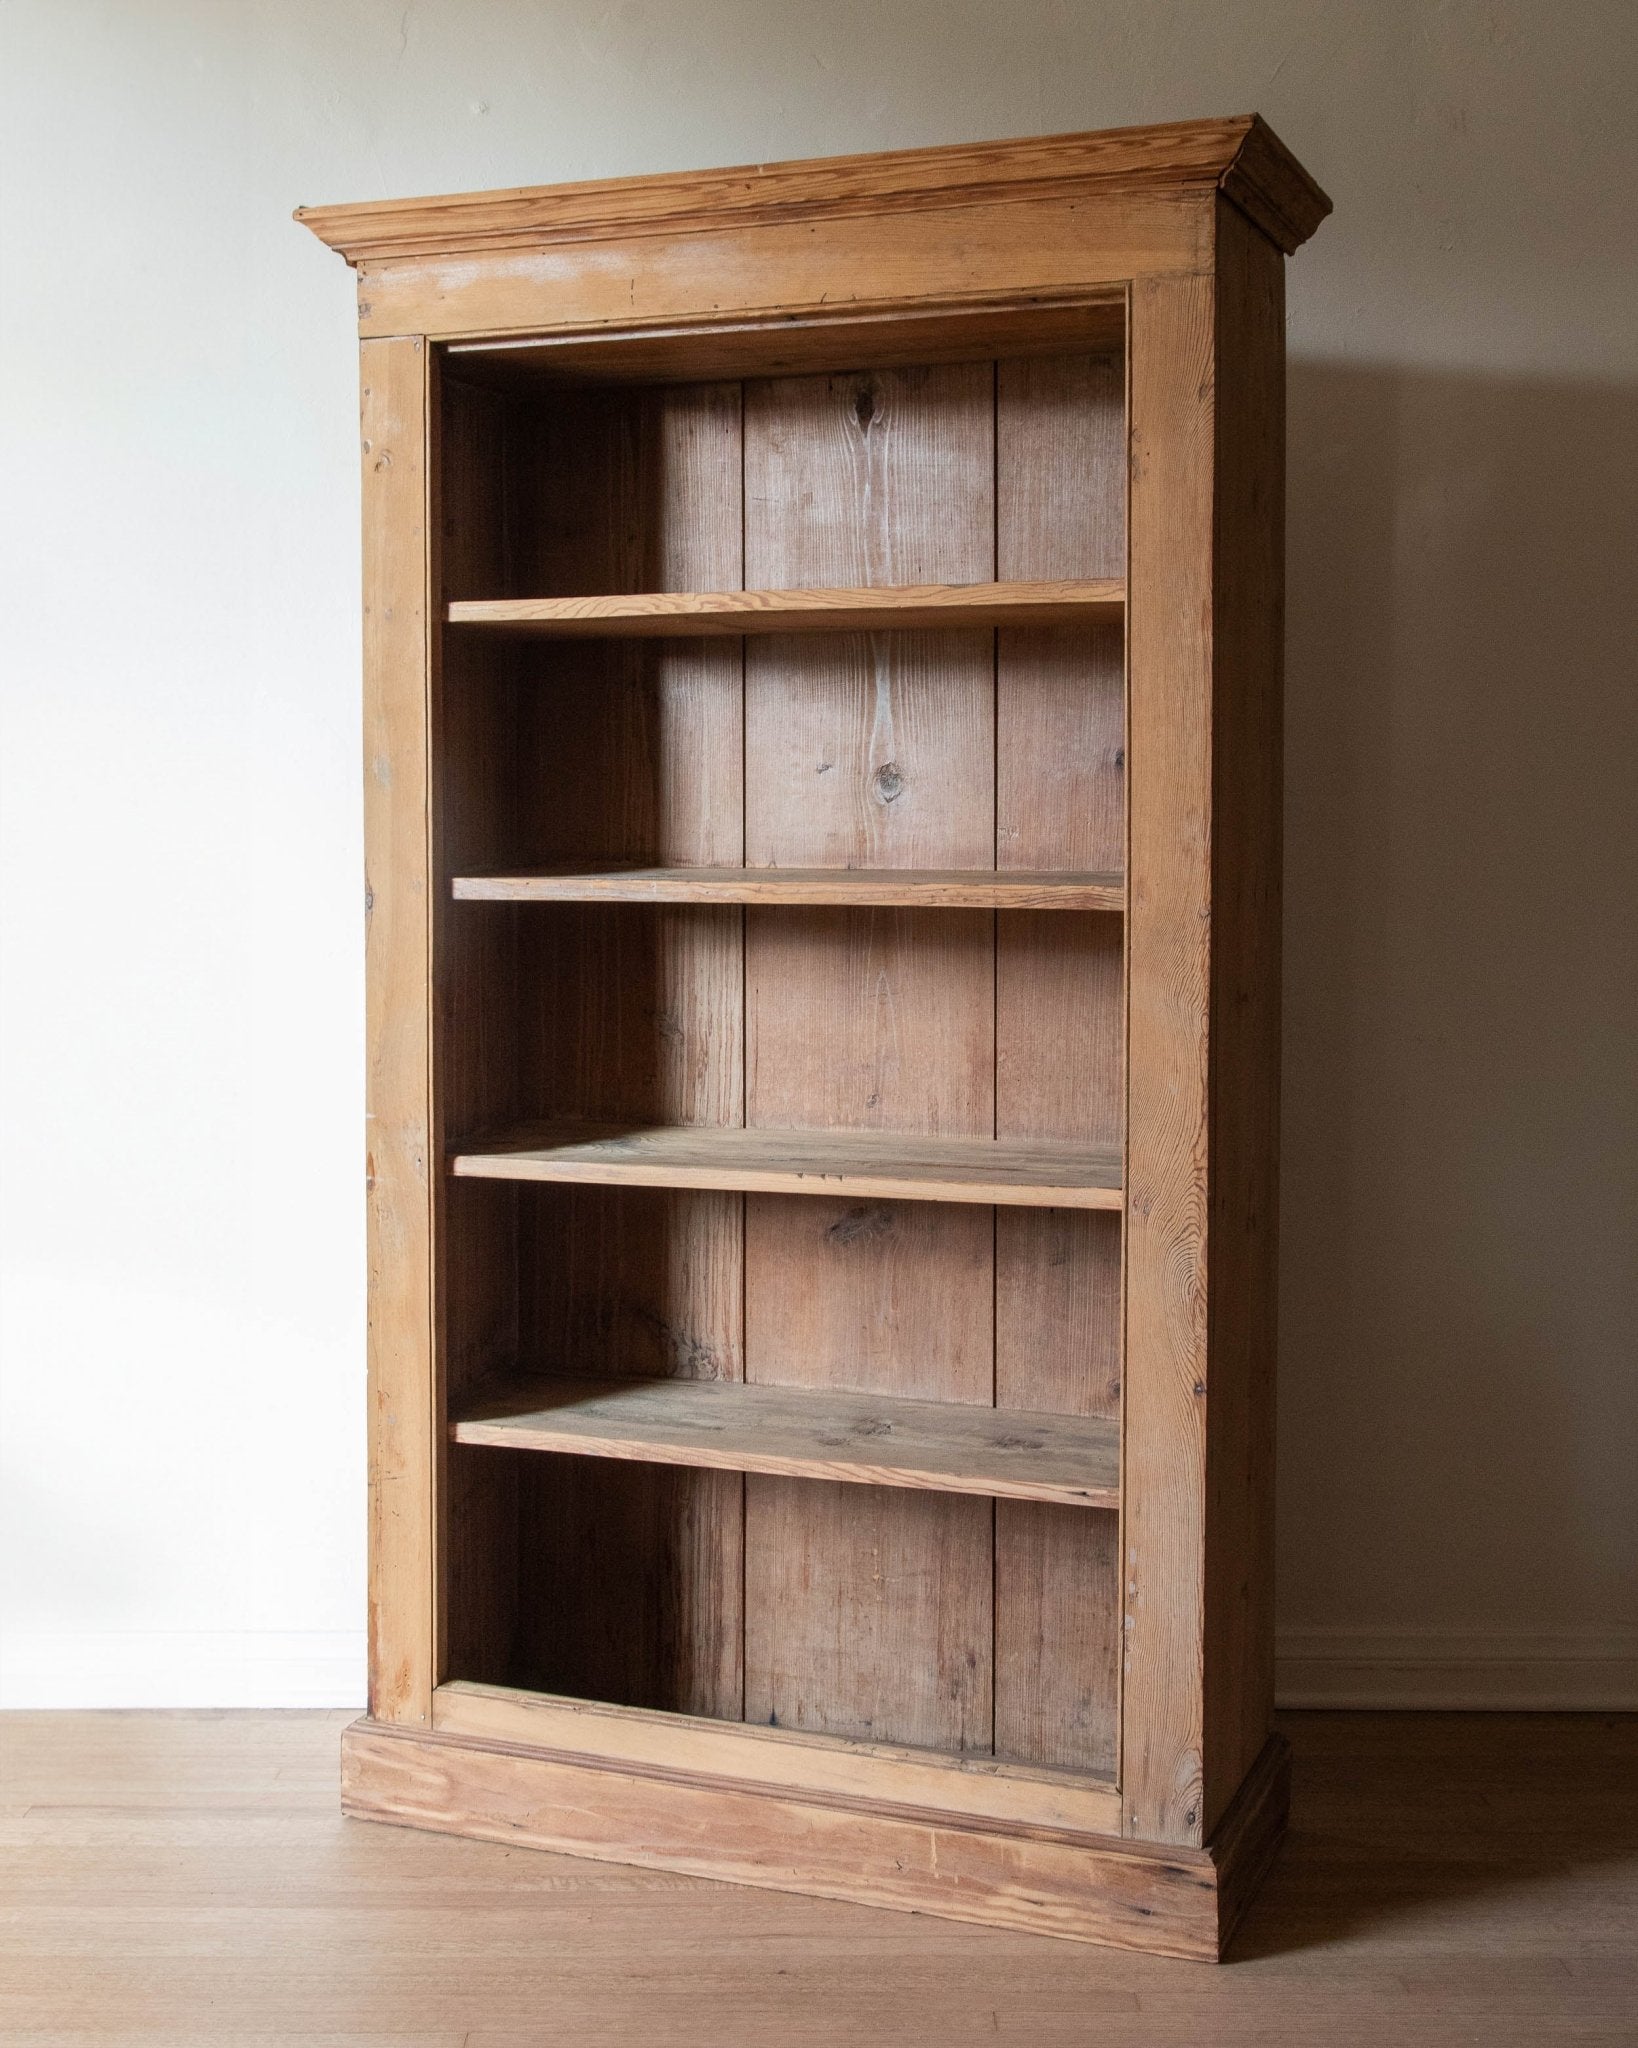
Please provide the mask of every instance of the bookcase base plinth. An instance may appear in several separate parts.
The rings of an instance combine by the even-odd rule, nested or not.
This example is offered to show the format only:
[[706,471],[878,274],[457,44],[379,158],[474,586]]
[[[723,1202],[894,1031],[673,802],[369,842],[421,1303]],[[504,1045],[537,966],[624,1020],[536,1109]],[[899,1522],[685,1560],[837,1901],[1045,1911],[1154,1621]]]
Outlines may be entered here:
[[1102,1836],[996,1824],[838,1799],[800,1799],[720,1778],[619,1769],[558,1753],[531,1751],[362,1719],[343,1735],[343,1811],[350,1816],[784,1891],[798,1892],[1196,1960],[1217,1960],[1277,1851],[1286,1821],[1290,1755],[1282,1738],[1272,1736],[1206,1849],[1190,1849]]

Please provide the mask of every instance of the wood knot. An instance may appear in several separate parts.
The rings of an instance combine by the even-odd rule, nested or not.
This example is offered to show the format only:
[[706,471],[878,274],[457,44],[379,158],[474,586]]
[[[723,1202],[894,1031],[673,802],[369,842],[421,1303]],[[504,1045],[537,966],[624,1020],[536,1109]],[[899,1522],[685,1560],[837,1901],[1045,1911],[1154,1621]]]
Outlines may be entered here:
[[892,1229],[892,1214],[885,1205],[862,1205],[850,1208],[826,1228],[825,1236],[830,1242],[842,1246],[876,1241],[890,1234]]
[[889,761],[877,769],[872,779],[872,785],[878,800],[885,805],[895,802],[905,789],[905,779],[895,762]]
[[861,431],[867,432],[877,414],[876,393],[872,384],[862,384],[856,389],[853,406],[854,415]]

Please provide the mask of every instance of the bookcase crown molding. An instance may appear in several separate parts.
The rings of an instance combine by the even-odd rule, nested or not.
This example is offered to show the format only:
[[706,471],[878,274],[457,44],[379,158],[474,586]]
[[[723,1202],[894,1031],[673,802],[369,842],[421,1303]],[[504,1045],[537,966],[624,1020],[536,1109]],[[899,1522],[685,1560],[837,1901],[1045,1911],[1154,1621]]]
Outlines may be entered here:
[[1259,115],[1060,135],[418,198],[298,208],[293,216],[355,267],[408,258],[523,250],[559,243],[718,230],[785,222],[1073,195],[1077,190],[1153,189],[1222,190],[1289,256],[1309,238],[1331,209],[1331,201]]

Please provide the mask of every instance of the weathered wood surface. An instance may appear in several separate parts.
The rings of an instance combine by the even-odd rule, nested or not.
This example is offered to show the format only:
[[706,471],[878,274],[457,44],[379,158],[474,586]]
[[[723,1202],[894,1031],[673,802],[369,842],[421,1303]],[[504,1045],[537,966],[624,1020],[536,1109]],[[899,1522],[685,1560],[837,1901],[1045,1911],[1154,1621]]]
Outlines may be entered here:
[[522,1133],[454,1154],[455,1174],[506,1179],[717,1189],[962,1203],[1043,1205],[1114,1211],[1121,1207],[1118,1155],[1105,1148],[869,1132],[689,1127],[596,1130],[569,1124]]
[[889,1486],[1112,1508],[1119,1500],[1119,1429],[1109,1421],[1019,1410],[716,1381],[658,1380],[612,1381],[546,1377],[478,1389],[449,1426],[456,1442]]
[[819,632],[923,631],[944,628],[1065,625],[1080,620],[1118,620],[1124,604],[1124,585],[1115,579],[1037,583],[926,584],[902,587],[749,589],[741,591],[653,593],[614,596],[498,598],[452,602],[447,610],[450,624],[561,638],[729,636]]
[[452,885],[455,900],[509,902],[654,902],[930,908],[1022,908],[1062,911],[1121,911],[1126,896],[1119,872],[932,870],[779,867],[743,868],[678,866],[457,876]]

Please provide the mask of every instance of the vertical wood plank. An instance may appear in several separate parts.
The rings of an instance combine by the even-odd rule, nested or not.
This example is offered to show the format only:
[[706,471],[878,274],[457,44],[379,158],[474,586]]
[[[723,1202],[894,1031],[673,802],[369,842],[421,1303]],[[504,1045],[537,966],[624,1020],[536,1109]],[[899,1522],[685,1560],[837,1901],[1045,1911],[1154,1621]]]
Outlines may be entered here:
[[1118,1518],[1111,1513],[1039,1503],[997,1501],[996,1674],[995,1754],[1001,1758],[1113,1777],[1117,1761],[1119,1625]]
[[[986,633],[756,637],[746,647],[747,815],[746,858],[750,865],[993,866],[993,636]],[[752,588],[988,581],[994,575],[993,370],[986,363],[841,376],[754,381],[746,385],[745,503],[747,584]]]
[[522,1277],[520,1365],[527,1370],[573,1377],[632,1377],[741,1380],[743,1375],[738,1195],[663,1189],[537,1186],[522,1191]]
[[527,1462],[528,1480],[521,1489],[520,1526],[525,1577],[518,1666],[512,1679],[526,1687],[621,1705],[731,1719],[741,1714],[741,1576],[737,1544],[742,1493],[737,1476],[590,1459],[501,1452]]
[[[1089,1511],[1078,1516],[1030,1503],[996,1502],[996,1752],[1109,1774],[1117,1748],[1119,1600],[1114,1517]],[[997,1131],[1011,1138],[1051,1133],[1063,1140],[1119,1145],[1122,1133],[1122,932],[1116,919],[1008,912],[997,919]],[[1119,1415],[1119,1220],[1058,1211],[996,1211],[996,1400],[1003,1405]]]
[[426,1725],[434,1676],[434,1475],[437,1461],[432,1300],[433,1214],[429,731],[432,649],[429,635],[431,558],[428,497],[430,416],[429,352],[421,337],[361,344],[363,534],[369,1318],[369,1698],[375,1719]]
[[[998,1755],[1108,1774],[1114,1770],[1118,1736],[1119,1585],[1115,1518],[1002,1501],[996,1504],[996,1747]],[[1120,629],[1000,633],[997,662],[997,867],[1125,867],[1124,646]],[[997,1134],[1120,1143],[1124,1119],[1122,928],[1116,919],[1007,914],[997,919]],[[1104,354],[1003,361],[997,383],[997,575],[1021,579],[1125,573],[1125,402],[1123,364]],[[996,1211],[996,1401],[1004,1405],[1118,1417],[1121,1392],[1119,1220],[1064,1211]]]
[[[742,1483],[737,1475],[554,1459],[529,1462],[522,1475],[520,1664],[528,1682],[625,1703],[736,1718],[741,1711]],[[517,859],[737,864],[742,856],[742,658],[738,642],[660,641],[535,648],[524,656],[528,720]],[[520,931],[527,1113],[734,1126],[743,1121],[743,920],[739,910],[562,905]],[[733,384],[556,393],[537,404],[514,453],[512,587],[559,593],[737,587],[742,581],[740,390]],[[556,1369],[740,1377],[742,1205],[737,1197],[642,1194],[545,1191],[521,1223],[521,1354]]]
[[992,1746],[990,1558],[990,1504],[951,1495],[757,1477],[747,1480],[746,1719],[780,1727],[954,1751],[987,1752]]
[[1212,587],[1215,340],[1212,279],[1139,279],[1131,298],[1131,558],[1128,595],[1130,865],[1128,887],[1129,1035],[1123,1557],[1125,1600],[1122,1779],[1126,1832],[1147,1840],[1187,1844],[1203,1840],[1203,1667],[1207,1338],[1208,1013],[1210,986]]
[[[991,1746],[992,1516],[988,1503],[754,1479],[747,1482],[746,1716],[788,1726],[956,1749]],[[755,864],[991,865],[993,861],[993,649],[988,635],[890,635],[758,640],[747,647],[747,857]],[[993,1128],[993,921],[983,913],[751,912],[747,927],[748,1122],[979,1133]],[[746,580],[760,586],[986,580],[993,575],[993,372],[984,364],[754,383],[746,387]],[[987,1403],[992,1397],[992,1232],[988,1213],[893,1203],[866,1208],[753,1199],[747,1205],[747,1377],[781,1383],[858,1386]],[[818,1285],[797,1280],[817,1252]]]
[[1273,1519],[1279,1121],[1284,515],[1284,259],[1231,203],[1218,201],[1217,243],[1212,912],[1210,1287],[1208,1314],[1211,1364],[1207,1416],[1205,1826],[1209,1834],[1260,1751],[1271,1725],[1273,1698]]
[[754,907],[748,915],[747,1008],[747,1110],[751,1124],[819,1129],[854,1128],[970,1136],[991,1134],[994,1113],[993,994],[993,914],[985,911],[815,908]]
[[[997,867],[1005,869],[1121,869],[1125,859],[1124,636],[1120,626],[1085,629],[1009,630],[997,635]],[[997,575],[1007,581],[1126,575],[1126,453],[1124,367],[1118,356],[1078,355],[1010,360],[997,366]]]
[[[535,644],[524,657],[536,690],[524,838],[514,858],[545,864],[562,859],[737,865],[742,857],[742,653],[737,639]],[[739,587],[743,581],[740,500],[741,395],[737,384],[556,392],[527,412],[512,472],[510,587],[522,595],[572,595]]]
[[764,1196],[747,1205],[747,1256],[757,1275],[747,1303],[746,1348],[755,1365],[750,1377],[764,1384],[837,1388],[990,1404],[992,1371],[992,1291],[990,1281],[990,1211],[963,1208],[953,1230],[931,1203]]

